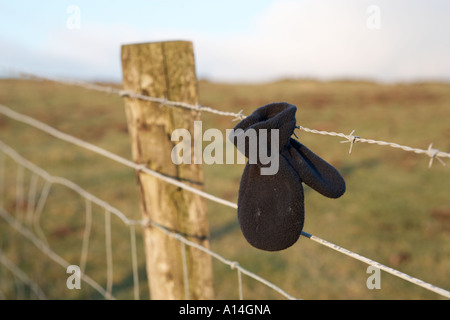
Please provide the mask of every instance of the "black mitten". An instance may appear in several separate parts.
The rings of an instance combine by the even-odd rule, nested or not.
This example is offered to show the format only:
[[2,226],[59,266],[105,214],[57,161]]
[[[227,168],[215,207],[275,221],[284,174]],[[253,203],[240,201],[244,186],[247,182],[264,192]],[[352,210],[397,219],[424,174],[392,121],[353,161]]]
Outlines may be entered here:
[[[345,191],[345,182],[337,170],[296,140],[291,138],[296,124],[295,113],[297,109],[294,105],[286,103],[274,103],[259,108],[246,118],[237,124],[229,138],[235,145],[249,160],[244,169],[240,184],[238,202],[238,218],[243,235],[250,244],[259,249],[270,251],[282,250],[294,244],[301,234],[304,222],[304,198],[302,182],[304,182],[315,190],[327,197],[336,198],[341,196]],[[267,135],[262,129],[267,129]]]

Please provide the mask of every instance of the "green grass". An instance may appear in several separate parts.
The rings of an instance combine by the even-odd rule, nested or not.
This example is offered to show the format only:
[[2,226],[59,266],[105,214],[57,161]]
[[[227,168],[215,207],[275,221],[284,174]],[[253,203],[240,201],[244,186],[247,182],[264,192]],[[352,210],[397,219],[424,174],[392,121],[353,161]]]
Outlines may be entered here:
[[[386,147],[359,143],[354,145],[352,154],[348,155],[349,144],[339,144],[340,138],[297,132],[299,140],[338,169],[346,180],[347,190],[343,197],[334,200],[326,198],[305,186],[306,220],[304,230],[353,251],[445,289],[450,289],[450,245],[450,172],[437,161],[428,170],[428,157]],[[343,81],[320,82],[309,80],[286,80],[273,83],[255,84],[222,84],[203,81],[199,83],[200,103],[223,110],[250,113],[259,106],[276,101],[286,101],[298,106],[297,121],[302,126],[314,129],[349,133],[356,128],[356,135],[426,149],[432,141],[435,148],[450,152],[450,84],[424,83],[383,85],[369,82]],[[308,299],[440,299],[438,295],[383,272],[381,276],[381,290],[366,289],[366,265],[302,237],[292,248],[279,252],[264,252],[251,247],[242,237],[234,210],[208,201],[208,212],[213,250],[279,286],[293,296]],[[1,80],[0,85],[0,103],[33,117],[61,130],[127,158],[131,158],[123,101],[120,97],[52,83],[20,80]],[[134,174],[132,170],[0,115],[0,139],[14,148],[17,152],[53,175],[68,178],[103,200],[107,201],[134,219],[140,219],[139,202]],[[101,297],[86,285],[80,290],[68,290],[65,285],[68,276],[63,269],[38,252],[31,243],[19,235],[0,218],[0,248],[5,255],[37,282],[51,299],[93,299]],[[54,185],[42,215],[41,226],[52,249],[73,264],[79,264],[85,217],[85,200],[63,187]],[[118,298],[133,299],[129,228],[113,216],[111,221],[114,276],[113,294]],[[106,282],[105,217],[103,210],[94,206],[92,227],[86,273],[104,286]],[[204,165],[206,191],[231,201],[236,201],[243,165]],[[238,299],[236,271],[214,260],[214,281],[216,297],[220,299]],[[4,207],[14,214],[22,214],[16,209],[17,166],[6,158],[3,199]],[[20,289],[10,272],[0,265],[0,292],[7,298],[30,297],[27,287]],[[243,275],[245,299],[280,299],[280,294]],[[137,236],[140,285],[140,296],[144,299],[149,297],[146,281],[142,235],[138,228]],[[232,119],[204,113],[204,129],[214,127],[224,131],[236,124]],[[27,171],[24,179],[26,196],[31,176]]]

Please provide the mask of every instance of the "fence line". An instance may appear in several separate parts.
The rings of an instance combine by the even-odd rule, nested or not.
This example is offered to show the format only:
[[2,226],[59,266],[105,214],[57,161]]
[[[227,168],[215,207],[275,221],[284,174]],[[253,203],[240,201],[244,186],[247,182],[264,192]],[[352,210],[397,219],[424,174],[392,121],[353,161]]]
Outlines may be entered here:
[[[210,107],[199,104],[192,104],[176,101],[171,101],[167,99],[140,94],[129,90],[120,89],[110,86],[101,85],[77,80],[54,78],[56,77],[41,76],[26,72],[22,72],[9,68],[8,70],[23,77],[50,81],[63,84],[81,87],[90,90],[112,94],[116,94],[122,97],[126,97],[130,98],[159,103],[163,106],[174,107],[178,107],[201,112],[207,112],[222,116],[227,116],[232,117],[236,120],[241,120],[246,118],[242,110],[237,113],[223,111]],[[346,139],[340,143],[350,143],[349,153],[352,153],[353,145],[357,142],[387,146],[409,152],[413,152],[417,154],[424,154],[430,157],[428,168],[430,169],[435,158],[444,166],[447,164],[440,158],[450,158],[450,153],[441,151],[432,147],[432,142],[429,146],[427,150],[407,146],[396,143],[364,138],[353,135],[355,130],[348,134],[316,130],[301,126],[296,126],[300,130],[309,133],[340,137]]]
[[[34,227],[36,235],[27,227],[8,212],[4,207],[0,207],[0,216],[15,229],[35,245],[39,249],[55,262],[66,269],[70,264],[51,249],[47,240],[39,224],[40,216],[47,197],[50,190],[50,186],[54,184],[60,184],[76,192],[82,196],[88,201],[93,202],[100,206],[105,207],[105,210],[110,210],[123,221],[127,221],[131,225],[130,220],[122,213],[105,202],[97,198],[67,179],[52,176],[41,168],[35,165],[22,157],[10,147],[0,140],[0,150],[16,162],[20,168],[25,168],[43,179],[46,183],[43,188],[46,195],[36,208],[34,219],[29,219],[34,223],[29,225]],[[107,299],[116,299],[109,292],[103,289],[97,282],[82,272],[81,276],[84,281]],[[84,270],[85,264],[83,261],[87,255],[87,247],[85,242],[86,238],[84,236],[81,257],[81,264]],[[87,228],[90,228],[90,223],[85,224],[85,236]],[[17,194],[22,193],[21,187],[15,196],[17,200]],[[107,272],[109,277],[109,270]],[[24,169],[18,169],[21,171]]]
[[[157,172],[147,168],[141,164],[136,164],[117,155],[77,138],[62,132],[43,123],[35,119],[16,112],[5,106],[0,104],[0,113],[1,113],[20,122],[28,124],[55,137],[100,154],[112,160],[116,161],[136,170],[140,170],[165,181],[197,194],[215,202],[237,209],[237,204],[217,197],[184,184],[174,179],[165,176]],[[450,291],[435,286],[391,268],[334,244],[306,232],[302,231],[303,236],[325,246],[363,262],[374,266],[410,282],[448,298],[450,298]],[[236,268],[241,272],[248,275],[248,273],[242,269],[234,262],[228,261],[228,264]],[[166,232],[172,232],[153,222],[148,222]],[[186,244],[191,243],[186,238]],[[215,258],[215,253],[209,252]],[[178,237],[179,235],[175,233],[173,234]]]
[[[208,254],[217,260],[246,275],[256,280],[277,292],[288,299],[295,300],[296,298],[290,295],[274,284],[251,272],[242,267],[236,262],[229,260],[218,254],[198,244],[187,239],[181,234],[174,232],[159,224],[153,221],[147,220],[135,220],[127,218],[125,214],[115,207],[91,194],[76,184],[64,178],[52,176],[46,171],[25,159],[21,156],[13,149],[0,140],[0,150],[21,166],[40,176],[43,179],[52,184],[60,184],[76,192],[81,196],[85,198],[86,203],[94,203],[104,208],[105,218],[105,241],[107,252],[107,285],[105,289],[89,277],[82,272],[83,279],[107,299],[115,299],[112,293],[112,261],[110,220],[110,214],[114,214],[117,217],[126,225],[130,227],[130,236],[133,273],[134,290],[135,298],[139,298],[138,288],[136,243],[135,234],[135,226],[149,227],[153,227],[163,232],[167,235],[179,241],[181,245],[188,245],[204,252]],[[70,264],[52,250],[51,250],[46,240],[40,239],[2,207],[0,205],[0,216],[24,236],[34,243],[42,252],[46,254],[53,260],[65,268]],[[84,233],[81,257],[81,262],[87,255],[86,240],[90,227],[90,223],[86,223]],[[239,296],[242,297],[242,287],[241,278],[239,274],[238,284]],[[183,270],[187,273],[187,262],[185,258],[183,261]],[[87,205],[86,213],[91,213],[90,206]]]
[[205,198],[230,207],[237,209],[237,205],[231,202],[212,195],[192,187],[160,173],[156,171],[149,169],[142,164],[138,164],[92,144],[67,134],[60,131],[48,125],[28,116],[19,113],[1,104],[0,105],[0,113],[1,113],[15,120],[29,125],[35,128],[45,132],[57,138],[96,153],[133,169],[144,172],[164,181],[175,185],[186,190],[197,194]]

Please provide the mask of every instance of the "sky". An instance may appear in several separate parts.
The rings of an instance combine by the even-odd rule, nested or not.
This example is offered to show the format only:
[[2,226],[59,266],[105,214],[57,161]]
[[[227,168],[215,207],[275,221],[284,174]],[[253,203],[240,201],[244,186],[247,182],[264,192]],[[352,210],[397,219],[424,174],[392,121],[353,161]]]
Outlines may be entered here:
[[0,75],[5,75],[6,70],[19,70],[42,75],[96,81],[121,81],[120,46],[124,44],[172,40],[193,41],[198,78],[224,82],[263,82],[289,78],[312,78],[321,80],[344,79],[361,79],[385,82],[400,82],[436,80],[450,81],[450,0],[229,0],[225,1],[201,0],[108,0],[84,1],[50,0],[33,1],[17,0],[0,0]]

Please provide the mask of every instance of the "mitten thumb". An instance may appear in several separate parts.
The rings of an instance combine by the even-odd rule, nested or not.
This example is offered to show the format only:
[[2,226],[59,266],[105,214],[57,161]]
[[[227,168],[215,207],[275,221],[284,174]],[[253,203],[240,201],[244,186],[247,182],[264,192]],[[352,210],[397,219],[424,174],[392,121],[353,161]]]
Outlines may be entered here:
[[303,182],[318,192],[327,197],[333,198],[337,198],[343,195],[346,189],[345,181],[338,171],[328,163],[319,157],[306,147],[296,140],[291,138],[289,142],[290,146],[288,150],[290,157],[286,157]]

